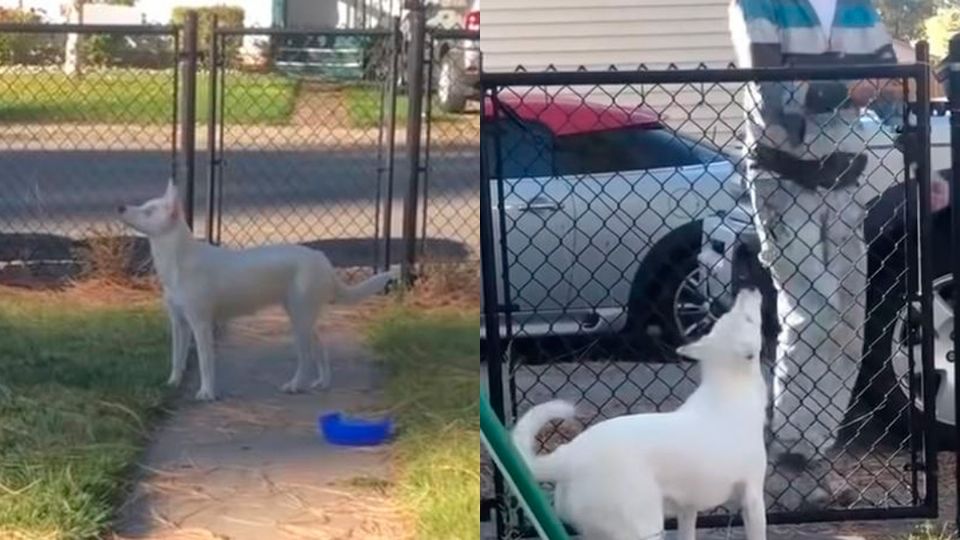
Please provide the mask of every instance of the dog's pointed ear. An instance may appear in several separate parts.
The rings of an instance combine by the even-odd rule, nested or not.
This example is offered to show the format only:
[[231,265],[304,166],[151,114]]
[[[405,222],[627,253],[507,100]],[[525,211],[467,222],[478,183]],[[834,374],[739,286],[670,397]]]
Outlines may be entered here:
[[178,190],[173,178],[170,178],[167,185],[165,193],[163,198],[167,201],[171,201],[175,200],[178,194]]
[[695,360],[701,361],[704,360],[705,353],[709,347],[704,342],[704,340],[709,338],[705,336],[694,342],[680,346],[676,349],[676,353],[680,356]]
[[179,199],[178,190],[173,178],[171,178],[168,183],[166,191],[164,195],[164,200],[169,210],[171,218],[175,219],[179,218],[182,214],[181,204]]

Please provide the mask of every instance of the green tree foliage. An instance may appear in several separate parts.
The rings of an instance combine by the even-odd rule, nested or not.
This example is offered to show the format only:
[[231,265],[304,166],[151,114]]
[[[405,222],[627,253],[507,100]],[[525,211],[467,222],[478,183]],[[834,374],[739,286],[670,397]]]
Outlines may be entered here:
[[875,4],[893,37],[900,39],[911,41],[925,37],[926,20],[937,13],[938,8],[946,4],[955,4],[957,0],[874,0]]
[[934,16],[929,18],[925,23],[926,37],[930,44],[930,49],[931,55],[937,58],[943,58],[947,55],[949,41],[951,37],[960,31],[960,6],[941,8]]

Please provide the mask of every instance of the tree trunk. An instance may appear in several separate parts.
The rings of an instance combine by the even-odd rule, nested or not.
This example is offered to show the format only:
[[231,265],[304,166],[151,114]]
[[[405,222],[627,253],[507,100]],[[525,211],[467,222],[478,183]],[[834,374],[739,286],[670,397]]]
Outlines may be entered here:
[[[64,62],[63,70],[66,74],[81,77],[82,71],[81,36],[76,33],[70,33],[67,37],[65,49]],[[72,6],[73,12],[67,21],[82,25],[83,23],[83,7],[84,1],[77,1]],[[75,18],[75,21],[70,20]]]

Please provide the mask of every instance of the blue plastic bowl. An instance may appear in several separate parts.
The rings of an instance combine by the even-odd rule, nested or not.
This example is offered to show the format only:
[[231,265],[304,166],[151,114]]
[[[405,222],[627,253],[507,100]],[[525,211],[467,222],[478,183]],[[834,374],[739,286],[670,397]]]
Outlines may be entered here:
[[319,419],[319,428],[326,440],[332,444],[347,446],[372,446],[381,444],[390,438],[393,428],[393,422],[388,418],[377,420],[349,419],[345,417],[339,412],[321,415]]

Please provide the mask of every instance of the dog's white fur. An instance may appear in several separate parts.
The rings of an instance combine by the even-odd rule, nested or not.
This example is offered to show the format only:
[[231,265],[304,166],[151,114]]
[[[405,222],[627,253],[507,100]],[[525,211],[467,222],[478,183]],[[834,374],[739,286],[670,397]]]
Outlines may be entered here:
[[[214,350],[214,326],[226,319],[254,312],[272,305],[281,305],[289,316],[296,342],[298,362],[294,377],[281,388],[287,392],[299,392],[311,387],[330,385],[331,369],[325,346],[316,338],[315,323],[323,308],[332,303],[352,303],[383,291],[394,276],[390,272],[378,274],[355,286],[344,285],[338,278],[332,265],[321,252],[297,245],[277,245],[241,250],[232,250],[210,245],[195,239],[185,223],[176,187],[171,180],[164,195],[137,206],[119,208],[122,221],[147,236],[156,272],[162,284],[172,330],[172,357],[169,384],[177,387],[182,379],[192,334],[196,343],[200,368],[201,385],[196,397],[200,400],[216,400],[216,384]],[[317,378],[311,384],[309,380],[312,359],[316,359]]]
[[537,480],[556,483],[555,506],[560,517],[577,528],[586,540],[644,540],[662,537],[664,516],[677,516],[679,540],[694,540],[697,513],[739,498],[748,540],[766,539],[764,483],[767,462],[764,441],[764,428],[767,393],[759,362],[761,344],[760,293],[754,290],[741,290],[731,311],[720,318],[708,335],[691,344],[678,348],[678,354],[701,362],[702,383],[680,408],[674,412],[630,415],[610,419],[590,427],[567,444],[546,455],[536,455],[536,435],[550,419],[571,419],[576,412],[572,403],[553,401],[532,408],[517,422],[512,434],[515,444]]

